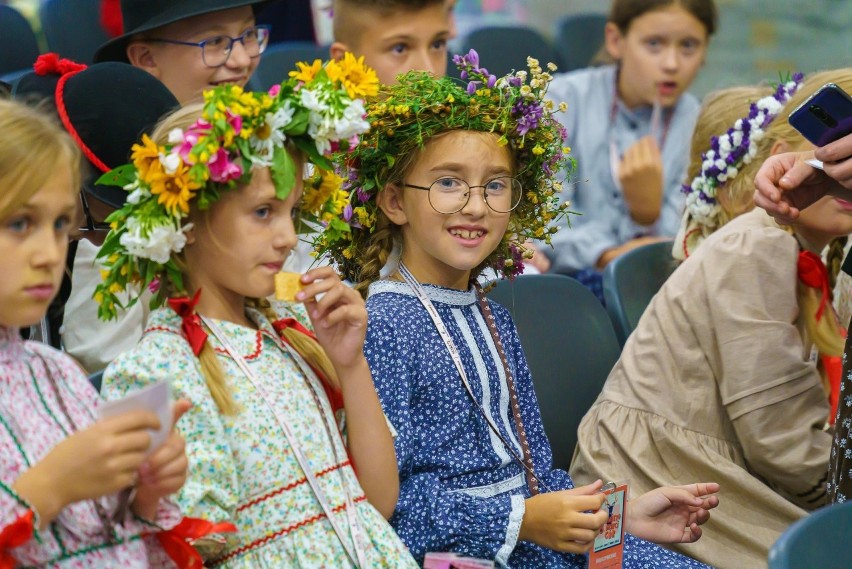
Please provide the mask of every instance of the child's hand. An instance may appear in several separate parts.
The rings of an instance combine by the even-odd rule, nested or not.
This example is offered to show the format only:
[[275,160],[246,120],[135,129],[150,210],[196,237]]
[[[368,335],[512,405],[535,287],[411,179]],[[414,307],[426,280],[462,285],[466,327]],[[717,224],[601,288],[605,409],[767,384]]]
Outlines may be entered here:
[[138,469],[143,462],[151,443],[151,437],[147,430],[156,430],[160,426],[158,418],[154,413],[143,411],[134,411],[101,420],[89,427],[70,436],[59,444],[43,459],[19,477],[14,486],[15,490],[38,511],[43,527],[55,518],[64,507],[72,503],[115,493],[136,483]]
[[[332,267],[320,267],[309,271],[302,276],[303,290],[296,294],[296,300],[304,302],[319,342],[323,347],[335,368],[341,369],[350,367],[360,362],[363,358],[363,349],[366,333],[367,313],[365,304],[359,293],[344,284]],[[317,300],[318,295],[323,295],[321,299]]]
[[636,142],[627,149],[618,169],[618,175],[625,201],[632,217],[638,224],[649,225],[655,222],[659,217],[663,198],[663,168],[661,155],[656,140],[651,136],[646,136]]
[[689,485],[673,487],[661,487],[646,493],[634,500],[630,500],[626,509],[625,530],[643,539],[657,543],[690,543],[699,539],[702,532],[700,526],[710,518],[709,510],[719,505],[719,498],[713,494],[719,491],[719,483],[697,483]]
[[813,152],[790,152],[771,156],[763,163],[755,177],[754,182],[756,190],[754,196],[755,204],[764,209],[780,223],[785,224],[793,223],[798,217],[801,210],[806,208],[829,193],[834,183],[825,172],[808,165],[805,160],[813,158]]
[[573,553],[585,553],[593,546],[594,540],[608,517],[607,510],[600,510],[604,500],[603,494],[596,493],[602,484],[598,481],[594,484],[569,490],[539,494],[525,500],[525,511],[519,534],[519,540],[533,542],[541,546],[558,551]]
[[160,499],[175,493],[182,487],[187,478],[188,460],[185,453],[185,442],[183,438],[174,428],[178,421],[191,407],[191,403],[184,398],[174,403],[172,429],[169,437],[140,467],[138,471],[139,478],[136,487],[136,496],[132,506],[135,513],[141,517],[153,521]]

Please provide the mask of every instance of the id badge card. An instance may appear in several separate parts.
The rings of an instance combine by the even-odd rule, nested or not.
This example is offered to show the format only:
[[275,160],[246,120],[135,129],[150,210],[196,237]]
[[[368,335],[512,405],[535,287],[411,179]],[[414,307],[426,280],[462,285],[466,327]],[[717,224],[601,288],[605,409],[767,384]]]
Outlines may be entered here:
[[605,500],[602,507],[607,509],[609,517],[601,529],[599,534],[594,541],[594,545],[589,555],[589,569],[621,569],[623,565],[624,531],[624,519],[626,503],[627,484],[603,490]]

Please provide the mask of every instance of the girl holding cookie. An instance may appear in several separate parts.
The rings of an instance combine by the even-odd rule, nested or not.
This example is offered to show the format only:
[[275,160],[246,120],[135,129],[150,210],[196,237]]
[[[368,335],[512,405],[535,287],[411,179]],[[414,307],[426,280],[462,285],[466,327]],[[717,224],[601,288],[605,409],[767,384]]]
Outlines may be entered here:
[[[205,103],[178,110],[133,149],[133,163],[107,175],[107,181],[130,189],[127,205],[110,218],[114,228],[101,251],[108,269],[96,294],[102,317],[112,317],[119,308],[117,292],[147,287],[155,290],[154,305],[166,305],[152,312],[145,334],[136,348],[118,358],[104,373],[104,396],[112,399],[167,377],[176,393],[195,403],[181,424],[190,464],[188,481],[176,498],[183,511],[205,519],[232,521],[239,531],[218,541],[206,540],[201,555],[217,567],[414,567],[413,560],[386,521],[396,503],[399,485],[391,433],[378,401],[363,350],[366,327],[366,308],[358,293],[345,286],[330,267],[313,269],[300,278],[301,287],[292,302],[266,302],[275,289],[274,279],[297,240],[295,224],[300,218],[303,188],[300,174],[308,161],[320,172],[331,167],[325,155],[333,145],[344,150],[366,127],[362,102],[354,96],[376,91],[375,74],[350,57],[338,63],[306,65],[268,93],[249,93],[231,84],[205,93]],[[345,412],[348,446],[344,444],[334,410]],[[328,199],[310,205],[315,212],[334,207],[336,195],[328,193]]]

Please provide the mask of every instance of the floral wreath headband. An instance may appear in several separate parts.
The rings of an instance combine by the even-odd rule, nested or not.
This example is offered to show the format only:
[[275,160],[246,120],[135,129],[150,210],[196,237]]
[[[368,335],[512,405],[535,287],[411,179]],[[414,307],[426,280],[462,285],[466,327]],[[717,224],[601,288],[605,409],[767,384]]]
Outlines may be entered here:
[[[116,318],[118,308],[132,306],[145,286],[154,293],[151,308],[164,304],[169,283],[173,291],[185,291],[182,274],[173,257],[186,246],[185,232],[191,227],[184,222],[193,200],[201,210],[207,208],[220,197],[221,192],[249,182],[252,167],[269,167],[277,198],[285,199],[296,183],[297,164],[284,145],[289,144],[301,151],[323,178],[333,167],[329,156],[333,151],[344,152],[358,145],[358,136],[368,129],[362,97],[376,94],[379,82],[374,71],[364,66],[363,59],[348,53],[339,61],[300,63],[289,79],[267,92],[247,92],[235,85],[221,86],[205,92],[202,116],[189,129],[172,129],[165,145],[158,145],[146,135],[132,149],[132,162],[106,173],[97,183],[120,186],[129,192],[125,205],[107,218],[112,227],[97,257],[106,265],[94,294],[100,319]],[[335,195],[330,195],[327,202],[316,202],[305,212],[310,219],[326,212],[343,211]]]
[[[529,71],[518,71],[498,79],[479,66],[479,55],[472,49],[468,54],[453,58],[467,84],[448,78],[437,78],[427,73],[413,71],[399,77],[397,85],[385,86],[377,98],[370,101],[367,118],[372,128],[350,153],[336,155],[335,161],[343,178],[336,178],[343,186],[331,182],[315,184],[305,190],[305,203],[321,202],[331,204],[325,192],[335,192],[346,201],[342,214],[325,213],[320,219],[323,229],[314,241],[317,256],[328,256],[345,278],[359,283],[361,257],[368,246],[375,227],[378,209],[376,197],[390,178],[397,160],[421,148],[433,135],[452,130],[466,130],[496,133],[500,146],[509,145],[519,169],[514,173],[524,189],[520,204],[512,211],[507,232],[500,244],[479,269],[490,266],[501,276],[511,278],[523,272],[523,258],[529,254],[522,245],[531,238],[549,243],[557,228],[553,222],[568,214],[568,203],[560,203],[561,183],[554,179],[561,172],[568,177],[576,165],[569,148],[563,146],[567,131],[554,117],[555,110],[565,110],[565,103],[556,104],[544,98],[552,75],[543,71],[536,59],[527,58]],[[548,64],[548,71],[555,71],[555,65]]]
[[795,93],[801,85],[803,78],[803,73],[796,73],[787,81],[780,84],[772,95],[764,97],[750,105],[749,114],[735,123],[726,133],[711,138],[709,149],[701,155],[702,165],[700,172],[690,183],[682,185],[682,191],[686,196],[686,208],[685,215],[691,217],[698,225],[712,225],[721,210],[716,198],[717,189],[736,176],[742,167],[750,163],[758,151],[757,144],[764,136],[767,127],[781,111],[786,103]]

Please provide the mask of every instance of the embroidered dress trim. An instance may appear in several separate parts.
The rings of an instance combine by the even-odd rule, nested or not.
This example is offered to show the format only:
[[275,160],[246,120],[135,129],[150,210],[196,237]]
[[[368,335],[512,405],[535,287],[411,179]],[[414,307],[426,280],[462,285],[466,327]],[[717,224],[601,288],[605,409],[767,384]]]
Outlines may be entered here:
[[509,479],[486,485],[460,489],[450,490],[449,493],[458,493],[477,498],[489,498],[500,495],[513,490],[523,487],[525,483],[525,478],[522,472]]
[[516,451],[523,454],[522,446],[518,440],[513,428],[510,424],[512,420],[510,413],[511,406],[510,401],[510,395],[508,387],[508,379],[496,346],[488,329],[488,325],[485,318],[481,312],[474,311],[475,320],[480,332],[484,339],[484,344],[480,347],[485,347],[497,372],[499,389],[499,405],[498,407],[502,423],[508,438],[515,446]]
[[[470,350],[476,369],[479,382],[479,386],[482,391],[482,408],[489,422],[498,425],[491,410],[491,401],[492,397],[489,380],[489,375],[485,364],[478,350]],[[513,461],[500,439],[491,429],[487,429],[489,439],[492,449],[501,461],[500,466],[505,467]],[[452,313],[455,321],[469,345],[477,345],[476,341],[466,319],[460,311],[454,309]],[[500,422],[505,424],[501,415]],[[508,410],[508,401],[504,407]]]
[[[300,479],[255,498],[244,504],[238,506],[235,511],[238,513],[250,508],[283,493],[306,483],[308,478],[302,477]],[[343,467],[350,466],[351,462],[348,460],[323,470],[315,473],[315,476],[318,478],[336,471]]]
[[[262,546],[271,541],[281,537],[298,529],[310,525],[327,517],[324,513],[320,513],[311,517],[278,530],[235,550],[227,555],[213,561],[209,564],[213,567],[220,565],[236,557]],[[334,513],[340,513],[348,508],[345,502],[330,510]],[[366,496],[362,494],[351,501],[356,504],[366,501]]]
[[511,496],[512,509],[508,521],[505,541],[495,557],[495,563],[500,567],[506,567],[509,557],[516,547],[521,525],[525,511],[525,504],[524,497],[520,495],[515,495]]
[[[476,295],[472,288],[465,291],[453,289],[449,289],[428,284],[421,284],[422,288],[426,294],[430,301],[437,302],[448,305],[461,306],[468,306],[476,302]],[[369,296],[386,292],[402,294],[416,298],[416,295],[405,282],[395,281],[384,279],[372,283],[369,288]]]

